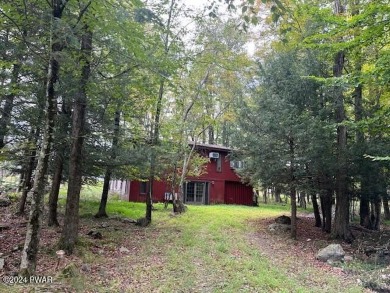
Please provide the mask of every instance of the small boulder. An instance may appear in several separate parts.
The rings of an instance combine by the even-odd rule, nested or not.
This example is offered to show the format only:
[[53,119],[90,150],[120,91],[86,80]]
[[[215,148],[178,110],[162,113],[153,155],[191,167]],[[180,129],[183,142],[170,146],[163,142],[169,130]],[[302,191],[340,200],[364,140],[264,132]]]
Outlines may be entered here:
[[3,269],[5,264],[5,260],[2,258],[0,258],[0,270],[2,270]]
[[345,255],[345,253],[341,245],[339,244],[332,244],[320,250],[317,254],[316,259],[320,260],[321,261],[326,262],[329,260],[334,261],[332,262],[342,261]]
[[132,219],[128,218],[124,218],[121,220],[123,223],[132,224],[136,224],[137,222],[137,220]]
[[283,215],[281,216],[276,218],[275,221],[276,223],[281,224],[287,225],[291,225],[291,218],[287,216]]
[[103,238],[101,233],[98,231],[94,230],[90,230],[87,234],[89,236],[94,239],[101,239]]
[[119,250],[121,254],[122,253],[129,253],[130,251],[125,247],[121,246]]

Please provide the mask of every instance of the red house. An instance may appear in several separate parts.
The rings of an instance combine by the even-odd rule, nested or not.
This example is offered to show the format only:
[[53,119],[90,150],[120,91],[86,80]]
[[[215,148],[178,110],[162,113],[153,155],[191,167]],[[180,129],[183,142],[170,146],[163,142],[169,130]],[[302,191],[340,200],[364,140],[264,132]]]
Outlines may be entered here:
[[[184,189],[184,202],[188,204],[230,204],[253,205],[253,190],[251,186],[243,183],[234,169],[242,166],[241,162],[230,161],[228,155],[232,149],[223,146],[204,144],[197,144],[195,150],[202,155],[209,158],[206,168],[206,173],[198,177],[187,177]],[[141,202],[145,201],[146,195],[148,191],[149,182],[131,181],[128,187],[128,197],[129,201],[134,201]],[[153,185],[153,201],[158,202],[164,201],[165,197],[170,194],[170,187],[166,182],[154,180]]]

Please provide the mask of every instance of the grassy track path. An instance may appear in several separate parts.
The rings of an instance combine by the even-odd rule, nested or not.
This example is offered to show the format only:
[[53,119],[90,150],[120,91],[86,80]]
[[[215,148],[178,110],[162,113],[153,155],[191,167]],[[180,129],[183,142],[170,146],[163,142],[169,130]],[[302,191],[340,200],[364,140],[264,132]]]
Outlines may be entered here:
[[[0,292],[135,292],[139,293],[160,292],[233,292],[363,292],[362,288],[357,286],[353,279],[339,276],[330,269],[320,270],[307,259],[293,255],[292,243],[287,241],[282,242],[261,230],[259,220],[289,213],[286,207],[268,205],[259,207],[228,206],[224,205],[204,206],[190,206],[187,213],[177,216],[172,216],[170,211],[164,209],[162,205],[156,205],[158,210],[153,212],[153,224],[145,229],[120,221],[116,218],[104,219],[92,218],[100,203],[96,200],[86,199],[81,202],[81,221],[80,240],[74,255],[65,258],[57,271],[55,253],[58,234],[55,229],[43,228],[41,239],[41,247],[37,275],[54,276],[55,283],[51,284],[43,284],[39,287],[32,284],[6,286],[0,283]],[[112,199],[108,206],[108,214],[136,219],[144,214],[144,204],[123,202]],[[103,239],[92,239],[85,234],[92,229],[101,231]],[[64,268],[73,265],[75,272],[64,275]],[[8,244],[11,249],[18,242]],[[14,233],[11,228],[8,233]]]

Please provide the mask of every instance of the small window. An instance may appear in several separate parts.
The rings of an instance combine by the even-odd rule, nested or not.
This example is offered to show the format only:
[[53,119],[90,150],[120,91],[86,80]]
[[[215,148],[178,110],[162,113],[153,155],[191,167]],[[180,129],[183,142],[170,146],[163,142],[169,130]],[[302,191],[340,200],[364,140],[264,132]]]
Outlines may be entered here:
[[140,194],[146,194],[147,192],[147,182],[140,182]]

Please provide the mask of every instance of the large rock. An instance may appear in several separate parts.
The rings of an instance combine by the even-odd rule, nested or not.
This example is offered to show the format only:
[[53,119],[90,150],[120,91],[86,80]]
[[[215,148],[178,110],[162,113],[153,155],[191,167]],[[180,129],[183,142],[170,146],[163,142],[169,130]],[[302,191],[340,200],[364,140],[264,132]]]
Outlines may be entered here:
[[317,254],[316,258],[324,262],[331,261],[340,261],[344,259],[345,253],[343,249],[340,244],[332,244],[320,250]]
[[284,215],[277,217],[275,220],[276,223],[281,224],[287,225],[291,225],[291,218],[287,216]]
[[273,223],[268,226],[268,230],[272,232],[285,232],[291,230],[291,225],[288,225],[276,223]]

